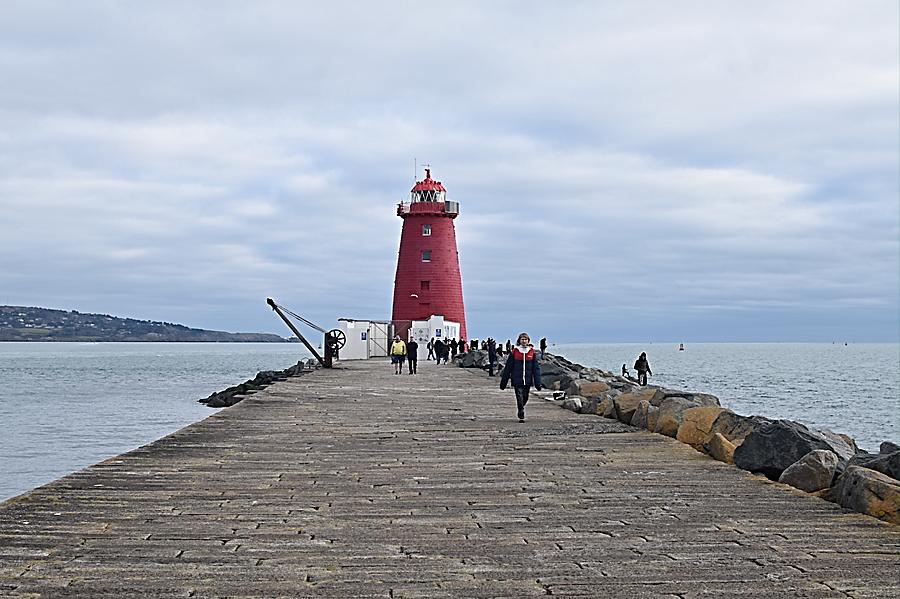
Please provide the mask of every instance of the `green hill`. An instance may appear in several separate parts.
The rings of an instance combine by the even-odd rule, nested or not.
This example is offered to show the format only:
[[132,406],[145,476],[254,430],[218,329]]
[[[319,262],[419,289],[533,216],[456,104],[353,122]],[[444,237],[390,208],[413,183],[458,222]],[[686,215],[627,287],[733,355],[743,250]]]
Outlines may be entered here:
[[191,328],[173,323],[120,318],[104,314],[93,314],[33,307],[9,306],[0,306],[0,341],[19,341],[140,342],[156,341],[163,342],[288,342],[278,335],[263,333],[232,333]]

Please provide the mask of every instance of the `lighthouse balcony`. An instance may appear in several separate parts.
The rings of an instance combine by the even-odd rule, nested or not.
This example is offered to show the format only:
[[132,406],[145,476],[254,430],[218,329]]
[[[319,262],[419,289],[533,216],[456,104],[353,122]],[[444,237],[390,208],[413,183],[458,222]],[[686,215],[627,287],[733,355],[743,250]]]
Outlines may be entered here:
[[435,215],[441,215],[453,217],[457,216],[459,212],[459,203],[452,201],[444,201],[442,202],[399,202],[397,212],[398,216],[406,216],[412,214]]

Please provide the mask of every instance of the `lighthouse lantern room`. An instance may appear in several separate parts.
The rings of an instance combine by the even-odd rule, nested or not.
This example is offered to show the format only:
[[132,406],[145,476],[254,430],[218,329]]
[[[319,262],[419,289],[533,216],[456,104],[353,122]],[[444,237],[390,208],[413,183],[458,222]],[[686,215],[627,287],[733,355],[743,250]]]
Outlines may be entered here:
[[425,178],[412,188],[409,202],[399,202],[397,212],[403,222],[394,288],[392,318],[396,331],[404,337],[408,334],[413,321],[427,321],[434,315],[441,315],[444,320],[459,324],[458,339],[466,339],[465,314],[454,222],[459,213],[459,203],[446,200],[446,190],[440,182],[432,179],[430,169],[425,169]]

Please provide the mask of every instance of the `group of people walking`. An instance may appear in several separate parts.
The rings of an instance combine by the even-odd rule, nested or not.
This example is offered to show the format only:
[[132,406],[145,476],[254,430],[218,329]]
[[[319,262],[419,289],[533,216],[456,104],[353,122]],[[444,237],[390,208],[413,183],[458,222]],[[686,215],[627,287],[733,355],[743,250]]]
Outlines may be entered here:
[[408,375],[417,374],[417,362],[418,344],[413,338],[408,342],[404,342],[399,335],[395,335],[394,340],[391,345],[390,350],[390,354],[391,362],[394,366],[394,374],[402,374],[404,361],[408,363]]
[[[525,422],[525,407],[528,401],[531,388],[542,390],[540,362],[546,350],[546,338],[540,339],[540,352],[538,356],[527,332],[523,332],[518,335],[514,346],[508,339],[505,347],[507,356],[505,364],[500,372],[500,389],[505,390],[510,383],[515,391],[518,422]],[[428,351],[428,360],[435,359],[437,364],[448,363],[451,352],[455,355],[459,351],[464,352],[471,348],[480,348],[488,352],[489,368],[489,376],[494,377],[495,364],[499,364],[499,357],[503,355],[504,347],[490,337],[480,342],[474,339],[469,343],[452,339],[447,342],[434,338],[426,344]],[[413,339],[405,343],[399,335],[395,335],[390,350],[391,361],[394,366],[394,374],[402,374],[404,361],[408,364],[408,375],[417,374],[418,343]],[[637,381],[639,385],[647,385],[647,376],[652,374],[646,353],[642,352],[632,367],[637,371]],[[631,379],[626,364],[622,364],[622,376]]]
[[447,341],[440,339],[432,338],[426,345],[428,352],[427,360],[435,359],[437,364],[448,363],[451,355],[455,355],[462,348],[464,344],[454,338]]

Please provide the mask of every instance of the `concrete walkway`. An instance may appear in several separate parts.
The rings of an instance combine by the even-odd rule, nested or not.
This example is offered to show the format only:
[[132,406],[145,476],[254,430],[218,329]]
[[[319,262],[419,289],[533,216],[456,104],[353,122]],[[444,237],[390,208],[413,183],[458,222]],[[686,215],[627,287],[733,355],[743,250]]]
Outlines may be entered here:
[[714,461],[667,437],[634,430],[600,417],[577,415],[535,398],[529,404],[526,424],[516,422],[513,392],[502,392],[483,373],[422,362],[419,376],[395,376],[386,362],[368,361],[290,379],[157,442],[82,471],[0,505],[0,595],[54,597],[485,597],[580,596],[603,597],[899,597],[900,589],[900,528],[860,515]]

